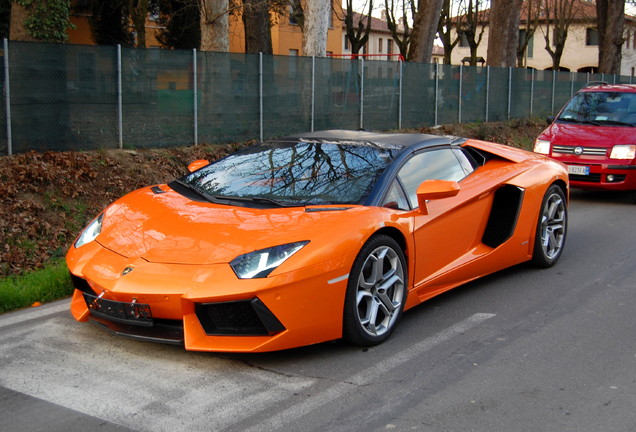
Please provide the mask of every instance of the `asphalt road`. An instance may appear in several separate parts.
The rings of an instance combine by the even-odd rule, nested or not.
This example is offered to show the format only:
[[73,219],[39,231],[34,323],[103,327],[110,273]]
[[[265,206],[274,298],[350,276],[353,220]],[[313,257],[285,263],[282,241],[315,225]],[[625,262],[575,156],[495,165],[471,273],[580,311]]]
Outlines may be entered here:
[[366,350],[335,342],[276,353],[253,355],[225,355],[187,352],[178,347],[140,342],[112,336],[90,325],[75,323],[67,310],[67,301],[0,316],[0,431],[181,431],[327,431],[556,431],[636,431],[636,243],[634,205],[627,194],[572,193],[572,197],[568,238],[562,260],[552,269],[538,270],[528,265],[520,265],[456,289],[407,312],[393,337],[385,344]]

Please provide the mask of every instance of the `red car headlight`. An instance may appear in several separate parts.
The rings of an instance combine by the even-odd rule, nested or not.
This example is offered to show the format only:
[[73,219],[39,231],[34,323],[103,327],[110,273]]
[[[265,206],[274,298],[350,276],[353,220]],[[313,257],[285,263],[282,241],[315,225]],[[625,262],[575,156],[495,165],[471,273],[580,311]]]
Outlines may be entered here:
[[636,155],[636,145],[615,145],[612,149],[610,156],[611,159],[628,159],[626,160],[634,159]]

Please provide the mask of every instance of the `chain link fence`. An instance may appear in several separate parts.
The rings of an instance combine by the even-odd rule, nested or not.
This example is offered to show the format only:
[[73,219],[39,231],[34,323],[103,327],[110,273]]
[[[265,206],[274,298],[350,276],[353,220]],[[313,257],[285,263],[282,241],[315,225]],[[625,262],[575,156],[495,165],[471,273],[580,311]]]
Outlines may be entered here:
[[578,90],[591,81],[631,84],[631,77],[520,69],[470,67],[385,61],[262,55],[111,47],[11,42],[5,40],[2,51],[3,63],[1,83],[4,101],[0,106],[0,155],[30,151],[170,147],[207,142],[227,142],[261,139],[312,130],[340,128],[382,130],[420,127],[460,122],[499,121],[514,118],[539,117],[553,114]]

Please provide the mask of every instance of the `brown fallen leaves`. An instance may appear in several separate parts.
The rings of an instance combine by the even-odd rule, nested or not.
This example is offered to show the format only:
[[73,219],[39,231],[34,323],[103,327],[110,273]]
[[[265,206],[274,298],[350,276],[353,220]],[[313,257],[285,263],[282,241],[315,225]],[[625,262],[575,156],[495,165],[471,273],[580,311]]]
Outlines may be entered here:
[[188,164],[197,159],[215,160],[237,149],[243,144],[226,145],[205,145],[172,149],[134,150],[110,150],[87,152],[32,152],[10,156],[0,156],[0,277],[38,268],[52,258],[62,257],[71,243],[85,225],[110,203],[128,192],[143,186],[167,182],[186,173]]

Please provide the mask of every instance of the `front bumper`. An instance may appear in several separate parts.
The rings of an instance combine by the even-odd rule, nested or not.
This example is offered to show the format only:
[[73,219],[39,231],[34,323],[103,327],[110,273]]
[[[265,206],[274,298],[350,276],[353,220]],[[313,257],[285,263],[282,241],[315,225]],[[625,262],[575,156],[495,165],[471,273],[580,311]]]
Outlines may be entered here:
[[601,190],[610,190],[621,191],[636,190],[636,165],[597,164],[575,163],[567,163],[567,165],[578,166],[589,166],[589,175],[582,175],[570,174],[569,177],[571,187],[580,189]]
[[[130,259],[103,248],[96,241],[77,249],[71,248],[67,256],[67,262],[76,288],[71,303],[71,311],[78,321],[90,321],[113,333],[138,339],[183,345],[187,350],[230,352],[257,352],[278,350],[338,339],[342,334],[342,317],[347,280],[341,276],[348,274],[355,256],[340,257],[296,271],[260,279],[239,280],[227,264],[194,266],[190,265],[150,263],[142,259]],[[140,305],[148,305],[151,321],[135,318],[135,314],[142,315]],[[105,300],[98,306],[96,297]]]

